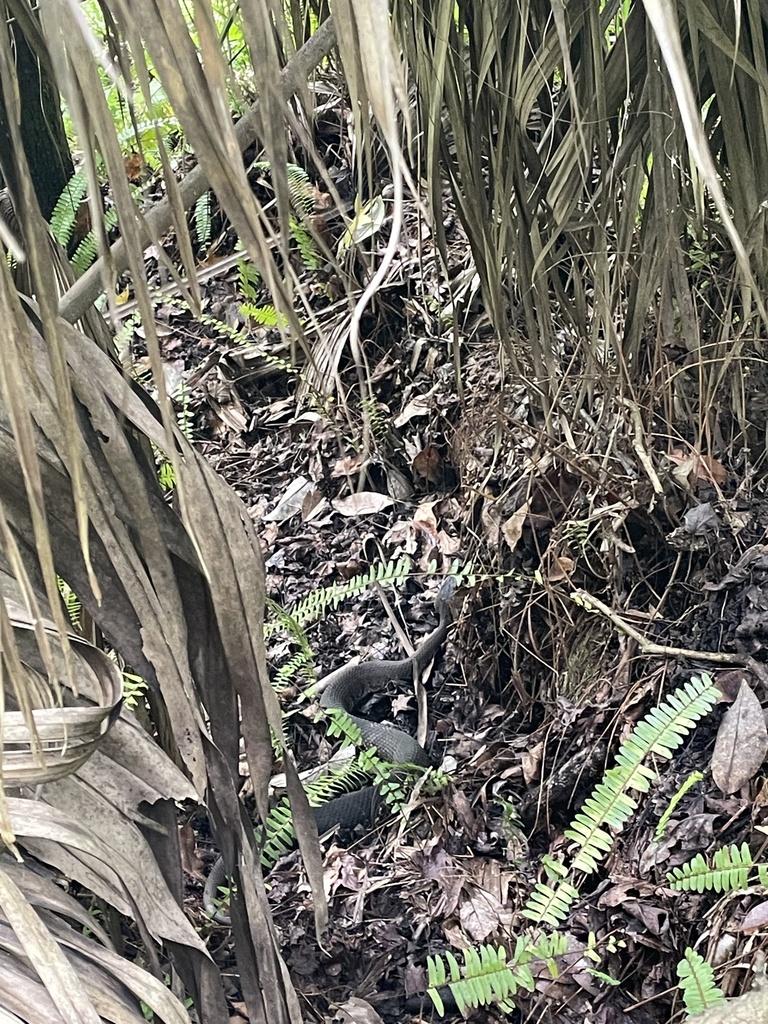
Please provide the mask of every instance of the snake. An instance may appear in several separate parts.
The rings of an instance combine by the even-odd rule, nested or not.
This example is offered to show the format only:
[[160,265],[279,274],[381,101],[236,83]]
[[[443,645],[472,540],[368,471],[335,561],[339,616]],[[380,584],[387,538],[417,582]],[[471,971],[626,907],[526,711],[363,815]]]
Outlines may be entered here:
[[[377,660],[341,666],[317,682],[316,692],[321,692],[320,705],[322,709],[342,709],[360,732],[363,745],[376,747],[379,757],[393,764],[413,764],[424,768],[433,767],[437,762],[412,736],[400,729],[353,714],[356,707],[370,694],[376,692],[392,680],[403,681],[418,677],[443,645],[452,621],[452,614],[449,602],[457,587],[456,577],[448,576],[443,582],[435,600],[439,623],[426,637],[410,657],[398,660]],[[335,798],[313,809],[318,829],[321,834],[336,826],[349,830],[372,819],[377,796],[376,787],[369,786]],[[203,895],[203,905],[207,913],[217,922],[228,925],[231,920],[216,908],[215,895],[226,879],[224,860],[219,855],[206,880]]]

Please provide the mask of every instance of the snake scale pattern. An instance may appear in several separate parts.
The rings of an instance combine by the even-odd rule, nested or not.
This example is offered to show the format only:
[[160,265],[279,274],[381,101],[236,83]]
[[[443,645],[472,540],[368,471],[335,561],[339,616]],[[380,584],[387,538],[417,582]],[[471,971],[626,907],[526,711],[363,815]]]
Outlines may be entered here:
[[[371,721],[352,713],[365,697],[379,690],[391,680],[406,681],[418,676],[442,647],[453,618],[449,603],[457,585],[456,579],[450,575],[444,580],[436,599],[436,608],[439,618],[438,624],[409,658],[393,661],[376,660],[341,667],[320,680],[317,689],[323,692],[319,703],[323,709],[343,709],[360,731],[364,745],[376,747],[379,757],[393,764],[408,763],[424,767],[434,766],[435,761],[410,735],[395,727]],[[347,829],[371,820],[376,797],[375,788],[370,786],[336,798],[314,810],[319,832],[323,833],[336,825]],[[220,923],[229,924],[229,918],[216,908],[215,894],[226,879],[223,859],[218,857],[205,883],[203,902],[206,911]]]

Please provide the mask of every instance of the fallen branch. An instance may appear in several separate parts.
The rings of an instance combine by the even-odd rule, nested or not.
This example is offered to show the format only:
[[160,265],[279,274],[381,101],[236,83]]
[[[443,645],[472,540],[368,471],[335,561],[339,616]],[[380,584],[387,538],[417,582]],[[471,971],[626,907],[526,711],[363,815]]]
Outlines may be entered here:
[[661,645],[649,640],[638,630],[607,605],[586,591],[581,589],[571,592],[571,599],[589,611],[600,612],[619,630],[637,642],[642,653],[665,657],[683,658],[727,665],[745,665],[749,659],[734,653],[702,651],[698,651]]

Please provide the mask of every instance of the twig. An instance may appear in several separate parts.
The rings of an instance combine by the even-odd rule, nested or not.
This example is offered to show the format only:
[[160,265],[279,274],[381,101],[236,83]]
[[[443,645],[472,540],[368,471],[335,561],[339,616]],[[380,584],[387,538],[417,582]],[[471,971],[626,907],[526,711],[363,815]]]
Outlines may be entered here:
[[585,590],[580,589],[571,593],[571,599],[588,610],[600,612],[619,630],[636,641],[642,653],[666,657],[684,658],[727,665],[746,665],[747,659],[743,656],[725,652],[698,651],[661,645],[651,641],[608,606]]
[[644,429],[638,405],[625,397],[619,396],[618,401],[629,410],[633,428],[632,444],[638,458],[646,472],[656,494],[663,495],[663,487],[653,466],[652,461],[646,449],[644,439]]

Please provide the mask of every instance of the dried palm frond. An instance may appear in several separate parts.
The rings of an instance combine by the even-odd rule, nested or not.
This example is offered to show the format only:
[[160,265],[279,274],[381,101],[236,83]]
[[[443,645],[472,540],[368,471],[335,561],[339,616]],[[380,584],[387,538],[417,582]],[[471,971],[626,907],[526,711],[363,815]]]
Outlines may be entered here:
[[[299,1020],[299,1009],[273,936],[264,889],[255,879],[250,830],[243,829],[234,786],[241,728],[257,799],[263,810],[272,755],[269,729],[282,736],[279,712],[266,676],[261,633],[265,588],[260,551],[246,511],[176,429],[165,387],[143,263],[144,246],[172,225],[190,282],[195,281],[181,195],[167,160],[163,160],[170,199],[162,220],[143,222],[125,182],[122,157],[96,72],[91,41],[77,4],[42,4],[41,36],[77,127],[89,170],[93,223],[101,230],[96,148],[106,166],[157,384],[157,405],[130,380],[106,350],[57,317],[57,290],[48,235],[30,187],[13,197],[34,295],[20,303],[5,263],[0,270],[0,302],[4,356],[0,370],[0,565],[18,586],[18,597],[39,639],[37,677],[24,670],[2,605],[4,680],[12,679],[26,723],[24,741],[41,752],[60,733],[34,709],[39,680],[61,670],[72,693],[81,674],[80,656],[69,651],[67,623],[55,583],[63,577],[113,648],[145,679],[154,734],[144,733],[126,712],[77,772],[44,783],[41,800],[25,800],[26,790],[6,797],[4,838],[81,882],[121,913],[133,914],[146,940],[146,957],[157,958],[151,940],[169,944],[186,988],[196,996],[200,1019],[223,1019],[225,1007],[221,978],[181,908],[181,874],[174,808],[176,800],[207,800],[226,859],[237,858],[244,911],[233,914],[244,996],[257,1019]],[[249,189],[223,93],[221,54],[212,46],[206,5],[199,5],[198,31],[206,62],[200,65],[190,30],[176,7],[115,2],[109,6],[135,64],[140,89],[148,84],[145,45],[214,189],[293,324],[292,299],[274,265],[269,227]],[[36,984],[30,1005],[39,1001],[44,1019],[116,1017],[79,967],[80,982],[56,947],[63,935],[52,921],[46,935],[9,875],[0,871],[0,903],[12,930],[23,945],[53,1003]],[[315,828],[289,758],[285,758],[298,831],[306,848],[322,922],[323,903],[318,853],[308,845]],[[152,444],[175,463],[182,516],[167,506],[157,483]],[[275,8],[248,6],[252,44],[269,37],[283,15]],[[280,77],[283,56],[275,49],[264,73],[281,81],[282,92],[269,98],[271,114],[296,86],[296,66]],[[15,95],[14,69],[4,36],[0,44],[0,72],[5,97]],[[166,1019],[185,1019],[184,1010],[154,994],[147,1002]],[[64,722],[70,740],[68,771],[81,759],[80,726]],[[334,35],[326,27],[319,45],[307,44],[315,64],[327,52]],[[29,183],[18,135],[12,139],[19,181]],[[42,620],[55,622],[58,646],[52,655]],[[109,298],[114,290],[109,260],[100,265]],[[117,697],[99,698],[105,709],[76,715],[100,719]],[[271,129],[273,156],[280,157],[279,122]],[[83,948],[77,953],[107,961],[107,955]],[[125,973],[121,979],[135,990],[137,980]],[[21,15],[26,0],[14,0]]]
[[[676,6],[662,3],[536,3],[519,6],[440,0],[428,7],[396,3],[393,14],[417,87],[422,166],[436,215],[441,207],[441,170],[449,175],[491,316],[502,337],[511,370],[527,381],[532,403],[550,430],[569,441],[581,409],[593,418],[607,411],[603,396],[618,393],[641,403],[647,423],[652,405],[672,408],[702,436],[711,435],[714,397],[728,401],[728,371],[763,314],[760,296],[766,285],[766,247],[760,183],[768,151],[766,49],[763,19],[755,7],[741,20],[728,0],[702,0],[684,7],[686,22],[680,27]],[[692,274],[692,252],[723,253],[726,239],[738,262],[726,275]],[[681,370],[671,361],[676,346],[685,352],[692,370]],[[741,431],[747,430],[742,403],[734,392]],[[649,336],[649,313],[656,321],[656,337]],[[443,250],[440,215],[433,218]]]

